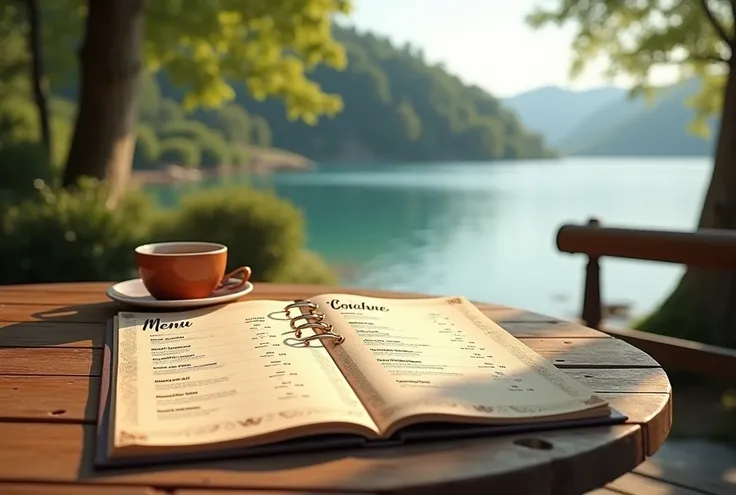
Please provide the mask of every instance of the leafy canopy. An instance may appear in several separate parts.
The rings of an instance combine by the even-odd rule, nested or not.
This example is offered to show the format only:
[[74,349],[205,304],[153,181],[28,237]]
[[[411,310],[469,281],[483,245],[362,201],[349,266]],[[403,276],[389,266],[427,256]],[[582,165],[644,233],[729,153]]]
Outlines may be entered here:
[[722,99],[734,37],[734,6],[727,0],[559,0],[554,7],[538,7],[527,19],[531,26],[538,28],[550,24],[561,26],[571,21],[577,28],[573,43],[575,56],[571,69],[571,76],[576,77],[586,68],[587,64],[603,54],[610,62],[606,76],[629,74],[635,81],[634,93],[652,94],[651,74],[659,68],[678,67],[681,79],[697,77],[702,81],[701,90],[688,103],[695,108],[697,117],[691,129],[700,134],[707,134],[706,118],[721,111]]
[[[227,80],[245,82],[251,94],[258,100],[273,97],[284,99],[289,120],[301,119],[310,124],[316,123],[319,115],[334,115],[343,108],[340,95],[324,93],[320,86],[309,79],[308,72],[321,63],[341,70],[346,65],[346,57],[341,45],[331,37],[332,16],[350,12],[350,0],[211,0],[198,2],[183,0],[149,0],[145,5],[145,21],[144,60],[151,71],[165,69],[175,85],[187,89],[184,102],[189,110],[196,106],[213,107],[234,99],[235,92]],[[76,62],[74,58],[81,39],[86,11],[86,0],[56,0],[43,3],[44,43],[50,77],[58,79],[67,75]]]

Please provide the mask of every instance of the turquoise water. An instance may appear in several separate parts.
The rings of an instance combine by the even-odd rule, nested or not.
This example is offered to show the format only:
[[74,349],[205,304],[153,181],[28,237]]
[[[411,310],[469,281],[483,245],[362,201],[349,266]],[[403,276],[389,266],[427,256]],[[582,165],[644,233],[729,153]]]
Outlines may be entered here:
[[[591,216],[597,216],[607,225],[681,229],[694,228],[712,169],[708,158],[609,158],[577,158],[551,161],[481,164],[459,163],[383,166],[325,166],[314,172],[276,174],[260,185],[271,187],[305,211],[310,248],[340,269],[344,285],[445,295],[463,295],[469,298],[517,306],[564,318],[579,315],[583,282],[584,257],[556,252],[555,233],[563,223],[583,223]],[[634,318],[652,309],[669,291],[682,273],[681,267],[633,261],[604,259],[602,281],[604,302],[631,302]],[[175,204],[179,195],[193,187],[207,187],[213,184],[157,187],[157,196],[166,204]]]

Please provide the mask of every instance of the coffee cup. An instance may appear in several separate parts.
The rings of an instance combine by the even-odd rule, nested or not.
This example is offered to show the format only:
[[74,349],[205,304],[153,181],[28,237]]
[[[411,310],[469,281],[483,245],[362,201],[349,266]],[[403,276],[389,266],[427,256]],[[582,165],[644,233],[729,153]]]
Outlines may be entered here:
[[163,242],[140,245],[135,250],[136,261],[139,275],[145,287],[154,298],[160,300],[182,300],[203,298],[231,293],[245,286],[252,273],[250,267],[244,266],[225,274],[228,251],[226,245],[210,242]]

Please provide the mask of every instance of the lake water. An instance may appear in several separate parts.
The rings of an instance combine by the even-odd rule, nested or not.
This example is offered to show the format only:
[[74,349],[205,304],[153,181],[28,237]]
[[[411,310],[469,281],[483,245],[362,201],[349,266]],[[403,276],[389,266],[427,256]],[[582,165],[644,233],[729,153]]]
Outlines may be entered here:
[[[343,285],[445,295],[463,295],[469,298],[516,306],[565,319],[580,314],[585,257],[557,252],[555,244],[556,230],[564,223],[585,223],[590,216],[599,217],[605,225],[693,230],[712,170],[709,158],[568,158],[552,161],[361,166],[322,166],[317,172],[275,174],[267,184],[304,211],[308,230],[309,247],[341,270]],[[604,258],[602,278],[603,301],[632,303],[633,316],[645,315],[667,295],[683,271],[679,266]],[[155,191],[162,203],[171,204],[191,186],[158,186]],[[195,187],[210,187],[210,182]]]

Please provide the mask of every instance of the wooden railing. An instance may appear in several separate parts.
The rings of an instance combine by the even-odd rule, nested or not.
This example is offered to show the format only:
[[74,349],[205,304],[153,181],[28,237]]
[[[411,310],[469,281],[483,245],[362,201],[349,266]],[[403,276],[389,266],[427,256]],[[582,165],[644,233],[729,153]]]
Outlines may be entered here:
[[601,227],[599,220],[591,219],[587,225],[563,225],[557,233],[557,246],[560,252],[586,254],[587,260],[582,313],[582,318],[587,326],[598,329],[628,342],[646,352],[663,365],[718,379],[723,379],[736,383],[736,351],[685,340],[633,330],[602,328],[602,311],[600,280],[600,260],[602,256],[681,264],[698,268],[736,271],[736,231],[703,230],[692,232],[681,232]]

